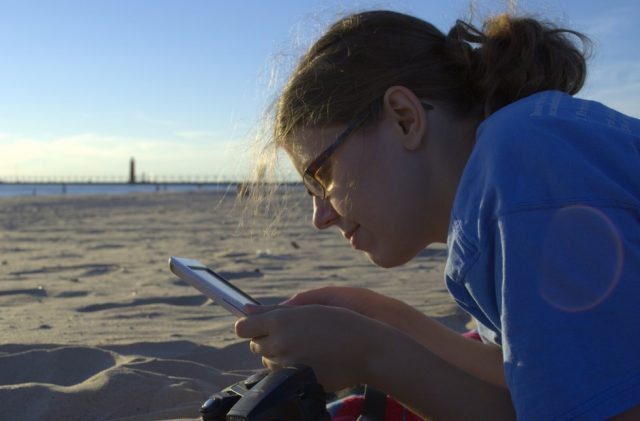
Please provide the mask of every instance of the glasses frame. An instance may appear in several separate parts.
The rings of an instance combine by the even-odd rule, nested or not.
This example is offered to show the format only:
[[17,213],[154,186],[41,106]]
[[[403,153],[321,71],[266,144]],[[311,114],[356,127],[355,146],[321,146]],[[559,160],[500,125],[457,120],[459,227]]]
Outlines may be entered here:
[[[326,188],[323,184],[317,177],[318,172],[322,166],[335,151],[349,138],[350,134],[360,127],[372,114],[372,110],[369,106],[366,110],[357,115],[353,121],[341,134],[337,136],[336,140],[309,164],[303,172],[303,183],[306,188],[309,195],[318,197],[322,199],[326,199]],[[434,106],[421,99],[421,103],[424,109],[429,110],[434,109]]]
[[356,117],[353,121],[341,134],[337,136],[336,140],[308,165],[304,171],[303,176],[303,182],[309,195],[320,197],[323,200],[326,196],[326,188],[321,181],[317,178],[317,174],[322,166],[335,151],[347,140],[351,133],[360,127],[371,115],[371,110],[367,109]]

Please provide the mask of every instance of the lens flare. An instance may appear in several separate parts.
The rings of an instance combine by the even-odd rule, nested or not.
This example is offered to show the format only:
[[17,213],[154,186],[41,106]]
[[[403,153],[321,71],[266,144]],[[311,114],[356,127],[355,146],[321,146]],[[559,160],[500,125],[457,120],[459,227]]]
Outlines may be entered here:
[[603,302],[616,287],[622,270],[624,253],[622,241],[617,229],[609,217],[601,211],[587,206],[572,206],[560,209],[549,226],[540,261],[540,276],[538,283],[540,295],[551,305],[566,312],[579,312],[588,310]]

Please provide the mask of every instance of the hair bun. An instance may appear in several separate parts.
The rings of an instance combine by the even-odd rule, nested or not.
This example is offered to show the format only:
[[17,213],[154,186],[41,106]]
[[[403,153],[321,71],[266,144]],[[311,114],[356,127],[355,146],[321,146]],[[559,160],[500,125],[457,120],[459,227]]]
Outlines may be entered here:
[[484,26],[484,34],[486,38],[505,38],[509,36],[512,28],[510,16],[506,13],[502,13],[494,17],[489,18],[485,21]]
[[[581,89],[586,78],[586,59],[591,41],[583,34],[528,17],[513,16],[507,13],[503,13],[485,20],[481,30],[467,22],[458,20],[447,36],[448,41],[479,45],[473,52],[470,69],[474,90],[482,99],[484,114],[489,115],[501,107],[537,92],[548,90],[559,90],[573,95]],[[583,48],[578,48],[577,39],[581,42]]]

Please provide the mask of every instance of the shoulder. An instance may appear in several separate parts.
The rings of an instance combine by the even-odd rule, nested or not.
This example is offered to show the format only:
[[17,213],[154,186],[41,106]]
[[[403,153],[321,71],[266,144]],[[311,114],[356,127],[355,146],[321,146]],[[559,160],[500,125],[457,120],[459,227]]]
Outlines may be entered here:
[[588,125],[588,121],[574,118],[583,108],[593,108],[588,101],[578,99],[559,91],[544,91],[530,96],[508,105],[499,110],[487,118],[479,127],[476,134],[476,147],[473,153],[483,159],[496,159],[507,153],[510,160],[524,156],[529,157],[533,154],[545,153],[545,147],[558,147],[557,142],[550,142],[551,139],[561,137],[571,137],[573,132],[579,132],[581,126]]
[[597,102],[579,99],[558,91],[545,91],[520,100],[501,109],[486,119],[479,127],[476,134],[476,144],[462,175],[453,209],[454,217],[475,224],[478,219],[489,222],[506,213],[535,208],[559,207],[572,203],[582,203],[600,206],[621,205],[640,206],[640,121],[624,115]]
[[[564,94],[551,91],[533,95],[506,106],[494,113],[481,123],[476,134],[476,143],[465,167],[459,186],[453,211],[464,219],[476,220],[475,209],[481,213],[480,217],[492,217],[517,203],[535,201],[531,184],[538,181],[536,174],[556,172],[549,167],[554,166],[546,157],[555,155],[549,149],[556,147],[549,139],[557,135],[556,130],[540,124],[540,117],[542,110],[551,108]],[[482,203],[479,209],[473,204]]]
[[591,149],[602,146],[601,139],[618,140],[617,144],[607,146],[617,146],[623,150],[625,146],[638,147],[640,136],[640,120],[627,116],[596,101],[578,98],[559,91],[543,91],[517,101],[502,108],[487,118],[479,127],[477,133],[477,152],[488,154],[501,153],[507,151],[513,155],[524,148],[526,152],[547,153],[549,148],[556,151],[564,145],[571,144],[574,151],[578,148]]
[[[596,197],[601,201],[613,196],[605,189],[614,185],[627,185],[636,194],[640,194],[640,186],[637,182],[640,165],[640,121],[609,108],[598,102],[575,98],[560,91],[544,91],[518,101],[499,110],[481,124],[476,135],[476,144],[467,164],[467,168],[475,180],[481,180],[502,190],[506,196],[520,203],[541,201],[590,200]],[[601,174],[609,174],[608,178],[603,180]]]

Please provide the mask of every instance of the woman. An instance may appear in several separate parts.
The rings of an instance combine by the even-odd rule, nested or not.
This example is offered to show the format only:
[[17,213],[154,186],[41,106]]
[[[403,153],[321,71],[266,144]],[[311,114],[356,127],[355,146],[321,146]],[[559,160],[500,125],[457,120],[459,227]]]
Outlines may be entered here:
[[502,15],[486,22],[482,31],[460,21],[446,35],[420,19],[386,10],[351,15],[335,23],[303,56],[278,101],[274,138],[288,153],[314,200],[313,222],[318,229],[337,227],[353,247],[366,253],[375,264],[388,268],[408,262],[430,243],[447,242],[449,253],[444,276],[454,300],[476,320],[482,341],[474,341],[458,335],[404,303],[365,289],[333,287],[301,292],[282,305],[237,321],[238,336],[252,339],[250,346],[270,369],[297,362],[311,366],[328,391],[365,383],[384,391],[422,416],[449,419],[584,419],[640,416],[640,317],[635,304],[640,285],[640,122],[595,102],[573,99],[587,76],[584,53],[573,41],[589,42],[583,35],[531,19]]

